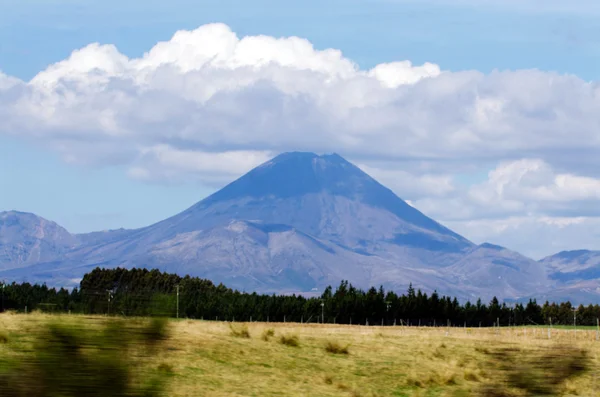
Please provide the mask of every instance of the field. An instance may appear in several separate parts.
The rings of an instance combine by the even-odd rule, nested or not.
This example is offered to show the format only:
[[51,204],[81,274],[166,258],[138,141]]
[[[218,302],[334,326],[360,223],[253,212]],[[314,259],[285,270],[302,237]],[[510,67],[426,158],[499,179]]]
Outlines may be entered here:
[[[138,371],[152,373],[162,367],[168,374],[165,396],[474,396],[563,395],[600,396],[600,345],[594,329],[576,330],[552,329],[550,337],[547,328],[437,328],[357,326],[279,323],[250,323],[246,324],[187,320],[173,320],[168,323],[169,336],[164,347],[143,363]],[[75,326],[79,324],[96,327],[107,321],[105,317],[99,317],[2,314],[0,318],[0,370],[27,357],[36,332],[46,323],[54,321]]]

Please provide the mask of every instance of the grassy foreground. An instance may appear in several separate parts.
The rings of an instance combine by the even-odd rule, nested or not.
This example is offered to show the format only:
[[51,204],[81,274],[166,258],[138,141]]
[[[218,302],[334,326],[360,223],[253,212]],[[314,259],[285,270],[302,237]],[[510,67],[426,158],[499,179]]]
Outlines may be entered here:
[[[159,370],[168,375],[164,396],[508,396],[561,395],[600,396],[600,345],[594,330],[552,330],[549,340],[547,328],[504,328],[500,329],[373,327],[338,325],[277,324],[251,323],[247,324],[184,320],[169,322],[169,337],[164,346],[141,364],[140,373],[152,374]],[[0,374],[11,362],[26,361],[39,329],[50,321],[99,327],[109,320],[100,317],[0,314]]]

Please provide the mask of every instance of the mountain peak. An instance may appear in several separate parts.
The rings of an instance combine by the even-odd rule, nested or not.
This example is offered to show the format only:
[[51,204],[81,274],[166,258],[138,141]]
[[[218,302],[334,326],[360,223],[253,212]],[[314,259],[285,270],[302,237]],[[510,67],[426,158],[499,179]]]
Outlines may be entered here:
[[320,155],[312,152],[306,152],[295,151],[291,152],[284,152],[278,155],[269,161],[266,162],[258,167],[271,167],[275,165],[281,165],[287,163],[291,163],[298,164],[302,163],[309,164],[343,164],[352,166],[353,165],[337,153],[324,154]]
[[232,199],[242,197],[269,197],[288,198],[326,191],[336,195],[348,195],[364,189],[365,183],[376,183],[373,179],[358,168],[337,154],[318,155],[310,152],[287,152],[279,155],[257,167],[224,188],[207,199],[211,202]]
[[[187,213],[205,209],[217,203],[247,203],[249,198],[259,208],[277,208],[279,200],[290,200],[300,204],[305,199],[321,195],[320,206],[334,206],[334,197],[341,198],[373,208],[382,209],[393,214],[403,221],[418,228],[449,236],[462,246],[472,244],[465,239],[426,216],[405,202],[389,189],[382,185],[359,168],[336,153],[320,155],[308,152],[288,152],[279,155],[252,170],[227,186],[190,208]],[[417,236],[402,236],[401,240],[406,243],[408,239],[421,241],[421,234]],[[270,200],[271,204],[264,204]]]
[[0,211],[0,227],[2,226],[6,227],[22,223],[36,223],[41,222],[52,223],[32,213],[16,211],[17,210],[10,210],[8,211]]

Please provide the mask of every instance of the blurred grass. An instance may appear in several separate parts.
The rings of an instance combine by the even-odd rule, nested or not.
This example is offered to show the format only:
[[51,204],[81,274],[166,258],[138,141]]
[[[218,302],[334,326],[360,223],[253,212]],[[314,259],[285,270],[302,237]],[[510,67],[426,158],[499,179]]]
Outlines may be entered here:
[[[595,341],[595,332],[583,330],[576,332],[554,329],[549,341],[546,329],[532,329],[510,328],[494,329],[371,327],[339,325],[257,323],[237,324],[173,319],[169,324],[170,338],[159,337],[157,346],[138,361],[132,379],[142,379],[160,376],[167,378],[163,395],[168,396],[482,396],[491,388],[505,396],[532,395],[525,389],[518,389],[524,380],[533,379],[533,384],[548,384],[553,395],[595,396],[600,387],[600,341]],[[8,342],[0,345],[0,373],[8,371],[32,355],[35,331],[52,322],[79,322],[88,329],[104,330],[108,319],[101,317],[35,315],[0,315],[0,331],[8,334]],[[331,341],[340,346],[352,345],[351,355],[328,353],[324,347]],[[300,342],[298,347],[292,348],[280,342],[280,336],[296,336]],[[141,319],[123,319],[140,327],[147,322]],[[585,362],[580,370],[569,372],[570,366]],[[233,331],[247,330],[249,337],[239,337]],[[524,377],[516,378],[511,368],[519,368]],[[133,360],[141,352],[132,348]],[[552,361],[559,362],[556,367],[546,366]],[[504,361],[513,365],[501,366]]]
[[153,356],[160,351],[160,346],[168,337],[166,321],[157,319],[132,322],[114,318],[107,320],[100,324],[90,324],[80,318],[30,316],[36,324],[25,323],[15,331],[23,330],[25,334],[19,334],[15,343],[5,343],[8,348],[0,361],[0,397],[51,397],[88,396],[157,397],[163,395],[164,377],[162,372],[151,373],[137,371]]

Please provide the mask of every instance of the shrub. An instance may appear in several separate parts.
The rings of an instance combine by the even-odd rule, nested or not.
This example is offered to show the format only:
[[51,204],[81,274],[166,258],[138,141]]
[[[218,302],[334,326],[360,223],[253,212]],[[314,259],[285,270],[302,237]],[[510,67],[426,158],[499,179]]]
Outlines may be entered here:
[[325,350],[330,353],[335,354],[349,355],[349,345],[343,346],[337,343],[338,342],[333,342],[329,341],[325,346]]
[[262,334],[262,339],[265,341],[269,341],[271,337],[272,337],[276,334],[275,333],[274,329],[270,328],[265,330],[264,330]]
[[487,364],[498,372],[499,384],[487,384],[482,387],[481,395],[489,395],[491,389],[503,390],[501,395],[512,395],[506,389],[519,390],[519,395],[532,396],[546,396],[557,395],[559,390],[564,387],[566,381],[578,377],[589,370],[590,360],[586,351],[566,346],[556,346],[547,349],[535,351],[523,351],[513,348],[499,349],[489,353],[490,360]]
[[286,345],[286,346],[297,347],[299,346],[299,340],[298,336],[294,335],[290,335],[286,336],[287,335],[282,335],[280,338],[280,343]]
[[240,329],[236,329],[230,324],[231,335],[235,337],[246,338],[250,338],[251,336],[248,328],[245,324],[240,327]]

